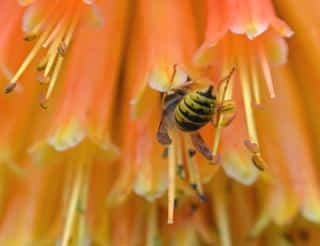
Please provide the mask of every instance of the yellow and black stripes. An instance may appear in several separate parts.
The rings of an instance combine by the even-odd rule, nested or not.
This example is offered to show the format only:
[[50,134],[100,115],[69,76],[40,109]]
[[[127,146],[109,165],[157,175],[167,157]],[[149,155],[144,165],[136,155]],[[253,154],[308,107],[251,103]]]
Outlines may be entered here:
[[188,132],[195,131],[201,128],[211,120],[215,110],[216,104],[216,97],[212,93],[212,87],[210,86],[206,90],[200,91],[202,90],[192,92],[184,96],[178,104],[175,109],[175,120],[178,127],[180,130]]

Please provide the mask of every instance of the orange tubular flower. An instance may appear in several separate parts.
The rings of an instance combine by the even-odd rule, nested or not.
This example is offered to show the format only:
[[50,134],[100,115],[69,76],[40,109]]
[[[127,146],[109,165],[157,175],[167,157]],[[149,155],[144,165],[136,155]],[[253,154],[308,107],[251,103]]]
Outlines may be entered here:
[[[87,2],[78,0],[65,2],[40,0],[26,3],[27,7],[23,9],[16,3],[2,3],[6,9],[10,20],[7,31],[1,40],[1,67],[5,76],[3,81],[10,80],[5,87],[5,93],[11,93],[5,97],[0,97],[6,112],[1,111],[1,118],[5,119],[5,127],[1,128],[1,161],[18,174],[28,174],[23,181],[4,192],[5,204],[9,212],[4,215],[1,225],[2,230],[1,245],[32,243],[46,239],[61,240],[61,245],[67,245],[70,238],[76,237],[81,241],[88,233],[85,224],[89,218],[94,224],[97,217],[93,211],[101,211],[107,190],[102,194],[94,197],[103,201],[87,205],[88,183],[98,183],[107,185],[108,178],[106,177],[90,181],[91,168],[104,162],[113,160],[120,152],[111,142],[111,131],[112,115],[123,44],[123,39],[126,32],[127,1],[107,2],[103,1]],[[54,163],[60,171],[56,173],[45,166],[43,171],[34,171],[33,161],[40,164]],[[51,190],[55,190],[54,206],[47,212],[42,202],[51,202],[48,198]],[[92,212],[85,218],[83,213],[76,210],[79,205],[84,211],[88,205]],[[62,177],[54,182],[45,183],[49,174]],[[21,237],[15,237],[16,232],[22,230]],[[30,207],[18,207],[26,203],[30,203]],[[41,98],[40,104],[44,111],[37,104],[37,98]],[[17,216],[16,223],[12,223],[13,216]],[[20,52],[8,52],[18,48]],[[30,181],[38,180],[39,184],[34,184]],[[16,210],[20,210],[19,214],[12,214]],[[27,107],[23,110],[17,110],[23,106]],[[66,168],[60,169],[61,163]],[[29,153],[33,159],[27,158]],[[40,197],[32,197],[31,193]]]
[[[267,0],[261,1],[222,1],[207,0],[208,14],[207,27],[205,41],[197,52],[194,58],[195,64],[199,66],[212,66],[223,73],[231,66],[237,65],[237,76],[234,87],[234,94],[230,91],[228,98],[234,97],[238,108],[244,108],[244,113],[240,109],[234,123],[222,135],[224,150],[224,167],[227,173],[241,182],[247,184],[253,183],[257,176],[257,169],[251,164],[245,149],[242,144],[244,140],[251,153],[255,149],[259,149],[258,137],[256,131],[253,108],[254,104],[261,105],[261,91],[267,90],[271,98],[275,97],[275,92],[272,77],[272,66],[284,64],[287,59],[287,45],[285,41],[282,37],[290,37],[293,33],[289,27],[282,21],[275,14],[271,1]],[[257,159],[257,154],[253,156],[255,164],[264,164],[259,152]],[[243,124],[244,118],[247,126],[247,132]],[[216,134],[215,142],[217,142],[220,134]],[[241,99],[238,91],[242,91],[242,97]],[[265,82],[265,87],[262,86],[262,82]],[[217,151],[217,146],[213,151]]]
[[[315,224],[320,223],[319,148],[320,142],[318,93],[320,50],[318,46],[320,38],[320,4],[314,0],[137,0],[67,0],[1,0],[0,6],[0,83],[4,91],[0,98],[0,245],[223,245],[319,245],[320,229]],[[199,131],[186,131],[197,127]]]
[[[121,120],[124,124],[122,128],[125,129],[123,144],[124,155],[119,179],[115,185],[111,198],[123,198],[122,194],[129,192],[132,186],[136,193],[145,196],[148,200],[152,201],[161,196],[168,186],[167,170],[169,169],[169,223],[173,221],[173,207],[176,189],[189,193],[191,192],[189,184],[199,186],[197,192],[203,197],[198,168],[189,157],[185,155],[186,148],[182,147],[183,136],[174,137],[174,149],[169,149],[167,158],[162,154],[167,150],[157,142],[155,137],[161,119],[161,102],[160,93],[148,87],[150,81],[156,87],[166,87],[174,71],[175,64],[181,64],[188,65],[196,48],[197,35],[195,29],[195,24],[192,17],[192,5],[187,1],[139,1],[136,7],[132,35],[132,43],[129,48],[127,75],[124,80],[128,82],[124,88],[123,116]],[[183,180],[180,185],[175,181],[176,169],[180,169],[180,175],[188,169],[189,181]],[[183,80],[186,76],[183,71],[177,72],[176,80]],[[182,158],[190,159],[190,166],[185,169]],[[212,167],[206,170],[206,176],[210,176],[210,172],[216,168]],[[170,159],[168,168],[166,159]],[[128,106],[131,102],[131,112]],[[185,28],[186,24],[189,28]]]

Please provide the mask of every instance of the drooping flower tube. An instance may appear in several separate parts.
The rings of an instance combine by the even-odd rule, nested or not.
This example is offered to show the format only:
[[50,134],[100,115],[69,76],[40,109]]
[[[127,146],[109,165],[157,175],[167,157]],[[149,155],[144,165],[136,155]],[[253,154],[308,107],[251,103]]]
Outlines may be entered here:
[[[133,188],[139,194],[145,196],[148,200],[152,201],[161,196],[167,188],[169,182],[169,222],[173,223],[173,212],[177,189],[184,193],[192,193],[192,187],[198,186],[196,190],[200,196],[204,196],[200,179],[201,171],[205,177],[210,177],[216,168],[207,164],[199,171],[191,156],[187,153],[190,148],[183,147],[181,142],[177,142],[177,137],[173,137],[174,147],[169,147],[168,157],[164,156],[167,150],[156,141],[156,133],[161,119],[161,100],[160,93],[149,87],[149,83],[152,79],[156,85],[167,86],[176,64],[188,65],[196,48],[197,35],[195,29],[195,23],[192,17],[192,4],[186,1],[166,1],[158,2],[140,1],[136,8],[137,13],[134,22],[132,34],[133,38],[132,44],[129,46],[128,67],[125,79],[127,84],[124,90],[124,108],[121,120],[124,124],[122,128],[129,132],[124,132],[124,140],[122,140],[124,152],[120,178],[115,185],[112,195],[112,200],[121,198]],[[177,81],[186,79],[185,72],[179,71],[176,77]],[[181,182],[175,181],[176,169],[183,178]],[[188,161],[188,166],[183,162],[185,157]],[[172,28],[168,31],[164,26]],[[169,170],[169,181],[168,176],[167,170]],[[170,161],[169,166],[165,165]],[[185,29],[186,24],[189,28]],[[126,107],[130,104],[131,108]]]
[[[275,98],[275,92],[272,77],[271,67],[286,63],[288,50],[286,42],[283,37],[290,37],[293,33],[291,29],[280,19],[275,14],[271,1],[216,1],[207,0],[208,13],[205,40],[195,55],[194,60],[195,64],[199,66],[212,66],[222,74],[231,66],[237,64],[237,78],[235,79],[233,93],[229,92],[227,98],[234,98],[239,109],[237,117],[228,130],[222,133],[223,152],[226,152],[225,157],[224,167],[227,173],[241,182],[248,184],[254,182],[257,176],[256,169],[250,164],[243,143],[243,141],[251,153],[253,152],[252,160],[258,167],[265,164],[261,156],[259,144],[254,117],[254,105],[261,105],[261,92],[266,90],[271,98]],[[218,149],[219,135],[219,129],[215,139],[214,154]],[[243,121],[245,120],[247,131],[244,127]]]
[[[4,206],[8,207],[9,211],[2,219],[1,225],[3,233],[1,244],[23,244],[31,240],[40,241],[45,237],[53,241],[60,240],[62,245],[68,245],[69,240],[77,235],[78,240],[82,241],[89,232],[83,225],[100,217],[93,211],[100,211],[103,206],[107,190],[102,189],[103,194],[95,194],[96,199],[102,202],[89,203],[88,192],[95,182],[106,187],[111,178],[101,176],[92,180],[91,176],[96,177],[95,166],[99,166],[104,171],[103,163],[110,162],[119,155],[119,150],[111,141],[112,116],[115,103],[118,77],[127,24],[127,1],[120,1],[116,3],[101,1],[92,2],[74,1],[38,1],[30,2],[24,9],[16,3],[2,3],[6,8],[10,20],[8,32],[1,39],[1,66],[4,77],[2,83],[8,96],[2,97],[3,107],[8,113],[2,112],[1,117],[5,117],[5,127],[1,128],[1,160],[15,173],[25,176],[14,186],[9,186],[11,178],[6,181],[3,194],[6,199]],[[51,198],[54,206],[46,211],[43,202],[50,203]],[[9,52],[14,43],[19,52]],[[25,232],[19,237],[14,237],[19,230]],[[50,182],[48,176],[54,179],[55,175],[59,177],[54,182]],[[39,98],[41,98],[44,110],[39,107]],[[92,214],[85,213],[87,207],[91,208]],[[30,207],[19,207],[25,203],[29,203]],[[39,184],[33,184],[31,180],[38,180]],[[39,164],[39,170],[35,170],[35,164]],[[48,165],[56,165],[53,171]],[[12,223],[13,217],[17,217],[16,223]],[[55,194],[49,194],[52,189]],[[14,210],[20,210],[16,215]],[[79,202],[81,209],[77,209]],[[30,226],[29,221],[33,221]]]

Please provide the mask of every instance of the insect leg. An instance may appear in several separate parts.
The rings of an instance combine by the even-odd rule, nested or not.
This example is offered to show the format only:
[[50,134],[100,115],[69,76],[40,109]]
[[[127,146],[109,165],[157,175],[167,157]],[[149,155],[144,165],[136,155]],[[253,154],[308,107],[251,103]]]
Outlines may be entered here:
[[200,132],[193,132],[195,133],[191,133],[190,135],[192,143],[196,150],[200,153],[208,160],[212,160],[213,158],[212,152],[210,151],[209,147],[208,147],[199,133]]
[[235,107],[236,109],[235,104],[233,100],[224,100],[222,103],[217,106],[217,113],[216,113],[214,118],[213,119],[213,124],[216,128],[219,127],[226,127],[231,124],[234,119],[236,116]]
[[167,117],[163,114],[158,128],[157,135],[158,142],[163,145],[167,145],[171,144],[172,141],[170,137],[169,138],[168,129],[168,122]]

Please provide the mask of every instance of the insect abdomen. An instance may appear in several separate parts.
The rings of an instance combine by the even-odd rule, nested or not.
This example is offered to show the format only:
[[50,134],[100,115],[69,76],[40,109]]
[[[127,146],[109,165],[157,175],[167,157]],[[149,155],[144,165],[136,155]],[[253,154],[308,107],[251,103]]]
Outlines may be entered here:
[[175,109],[175,120],[178,127],[180,130],[188,132],[195,131],[199,129],[205,125],[211,120],[214,113],[215,108],[216,104],[216,98],[210,94],[204,93],[200,91],[196,91],[190,93],[183,97],[181,101],[178,104]]

